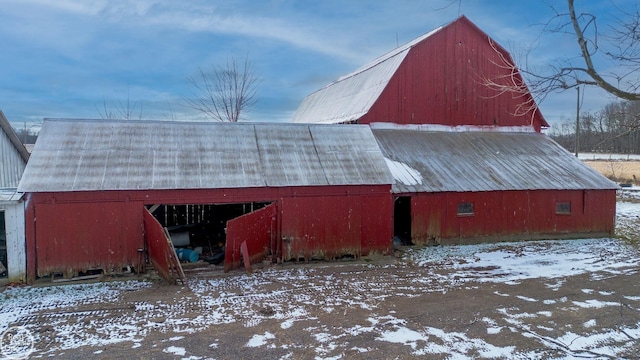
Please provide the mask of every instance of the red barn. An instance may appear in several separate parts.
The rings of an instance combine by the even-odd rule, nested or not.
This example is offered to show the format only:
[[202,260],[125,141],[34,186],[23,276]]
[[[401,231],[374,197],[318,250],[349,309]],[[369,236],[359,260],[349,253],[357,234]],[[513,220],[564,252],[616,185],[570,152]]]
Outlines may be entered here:
[[464,16],[453,22],[430,32],[388,53],[306,97],[294,115],[291,122],[312,123],[359,123],[390,122],[400,124],[427,124],[497,126],[532,126],[538,131],[548,125],[536,106],[508,52]]
[[203,247],[215,247],[217,242],[224,241],[227,268],[240,264],[240,246],[245,240],[252,261],[262,261],[266,256],[274,261],[318,258],[329,259],[347,255],[356,257],[374,252],[388,254],[391,248],[393,199],[389,196],[393,181],[370,128],[365,126],[246,123],[205,123],[138,121],[46,120],[18,189],[26,194],[27,271],[30,282],[38,276],[61,273],[70,276],[92,269],[118,271],[127,266],[138,267],[144,259],[145,246],[151,255],[165,256],[153,246],[162,243],[163,228],[175,225],[191,227],[190,238],[196,235]]
[[347,123],[370,124],[396,182],[394,186],[394,234],[405,242],[424,243],[431,241],[455,242],[492,239],[497,240],[577,237],[582,236],[611,236],[614,230],[616,185],[585,165],[540,132],[548,125],[538,109],[509,53],[463,15],[453,22],[428,33],[382,56],[306,97],[291,120],[300,123]]

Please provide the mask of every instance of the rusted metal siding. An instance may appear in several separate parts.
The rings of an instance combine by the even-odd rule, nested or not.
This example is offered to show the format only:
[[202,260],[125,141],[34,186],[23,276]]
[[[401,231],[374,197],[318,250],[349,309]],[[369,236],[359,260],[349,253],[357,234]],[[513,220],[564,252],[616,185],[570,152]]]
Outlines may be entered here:
[[[411,194],[412,230],[412,241],[423,244],[435,241],[448,242],[461,242],[481,240],[518,240],[552,238],[573,238],[585,236],[612,236],[614,232],[615,208],[615,190],[537,190],[533,191],[510,191],[455,193],[427,193]],[[474,205],[474,215],[458,215],[457,209],[458,203],[468,202]],[[572,211],[570,215],[556,214],[556,202],[570,202]]]
[[534,101],[527,90],[522,94],[514,94],[487,85],[491,80],[501,85],[511,86],[520,85],[526,87],[509,54],[466,18],[462,17],[413,47],[389,82],[387,86],[367,114],[361,117],[358,123],[391,122],[402,124],[492,125],[506,126],[531,125],[539,132],[542,126],[548,126],[540,112],[536,109]]
[[98,202],[96,203],[63,203],[51,202],[35,204],[35,218],[30,220],[37,221],[35,229],[35,251],[39,276],[59,272],[71,275],[76,272],[91,269],[99,269],[119,271],[126,266],[137,266],[139,262],[138,249],[143,247],[142,204],[124,201]]
[[250,258],[248,260],[250,264],[261,262],[268,254],[275,254],[274,248],[276,248],[275,243],[278,239],[277,204],[274,203],[263,208],[231,220],[227,222],[227,235],[225,249],[224,269],[227,271],[238,268],[242,265],[243,260],[241,254],[241,243],[246,242],[248,254]]

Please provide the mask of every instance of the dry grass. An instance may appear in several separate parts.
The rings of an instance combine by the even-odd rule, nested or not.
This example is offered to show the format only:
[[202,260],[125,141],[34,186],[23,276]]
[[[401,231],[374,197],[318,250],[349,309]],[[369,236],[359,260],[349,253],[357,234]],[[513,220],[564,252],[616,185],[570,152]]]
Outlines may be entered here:
[[632,183],[640,186],[640,161],[610,160],[597,160],[591,161],[583,161],[588,165],[608,178],[619,183]]

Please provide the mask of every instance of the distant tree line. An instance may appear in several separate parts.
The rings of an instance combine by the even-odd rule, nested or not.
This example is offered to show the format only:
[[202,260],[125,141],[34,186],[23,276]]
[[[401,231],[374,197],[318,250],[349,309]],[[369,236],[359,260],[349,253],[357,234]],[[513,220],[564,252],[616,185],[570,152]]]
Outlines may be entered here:
[[18,137],[23,144],[34,144],[36,140],[39,132],[32,129],[16,128],[14,127],[15,132]]
[[[578,144],[578,152],[596,152],[609,153],[640,154],[640,101],[623,100],[609,103],[601,111],[581,113],[579,117]],[[550,132],[549,136],[572,153],[576,151],[576,123],[574,119],[561,124]]]

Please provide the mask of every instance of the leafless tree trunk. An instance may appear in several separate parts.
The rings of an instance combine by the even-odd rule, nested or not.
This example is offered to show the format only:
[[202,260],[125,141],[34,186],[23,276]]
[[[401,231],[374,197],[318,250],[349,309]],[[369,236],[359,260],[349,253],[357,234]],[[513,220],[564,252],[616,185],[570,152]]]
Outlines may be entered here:
[[112,106],[107,105],[107,100],[103,99],[103,103],[102,110],[96,106],[96,109],[101,119],[116,119],[133,120],[135,119],[140,120],[144,118],[142,106],[138,101],[132,102],[128,95],[125,102],[119,101],[116,105]]
[[213,66],[210,72],[200,68],[197,76],[188,78],[196,91],[195,97],[185,99],[185,103],[189,107],[199,111],[211,119],[218,121],[236,122],[240,120],[243,113],[249,110],[256,102],[255,96],[258,79],[255,74],[253,67],[247,57],[241,65],[233,56],[227,60],[226,66]]
[[[537,69],[529,66],[525,57],[525,64],[521,64],[519,71],[526,77],[530,90],[539,103],[549,94],[583,85],[600,87],[621,100],[640,100],[640,44],[640,12],[636,6],[635,12],[620,12],[619,21],[603,31],[598,26],[596,15],[584,12],[577,14],[573,0],[567,0],[567,11],[563,12],[551,7],[555,14],[544,26],[543,33],[566,34],[574,38],[578,46],[579,55],[575,57],[568,55],[565,59],[549,65],[546,69]],[[521,84],[506,85],[501,81],[493,81],[488,78],[487,85],[501,91],[507,91],[518,94],[525,90]],[[596,66],[595,58],[599,60],[598,64],[609,69],[604,72]],[[516,65],[506,63],[501,66]],[[526,108],[531,104],[522,104]]]

